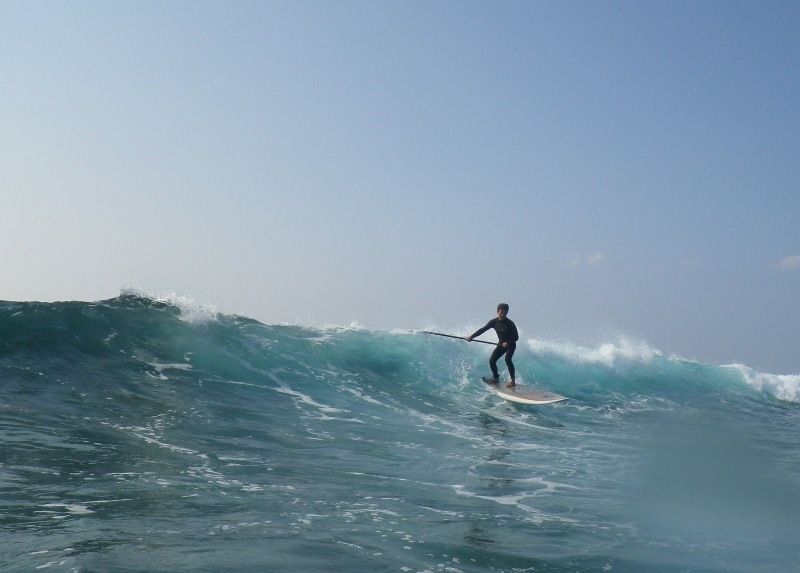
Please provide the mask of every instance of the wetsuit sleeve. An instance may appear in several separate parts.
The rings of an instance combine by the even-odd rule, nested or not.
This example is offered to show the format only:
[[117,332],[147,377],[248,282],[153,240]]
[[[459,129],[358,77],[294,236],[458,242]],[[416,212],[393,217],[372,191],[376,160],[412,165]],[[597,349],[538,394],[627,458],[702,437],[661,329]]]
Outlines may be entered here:
[[475,338],[475,337],[479,336],[488,330],[494,327],[494,323],[496,319],[492,319],[483,327],[479,329],[474,333],[471,336],[471,338]]
[[513,322],[511,323],[512,329],[512,341],[516,343],[519,339],[519,335],[515,324]]

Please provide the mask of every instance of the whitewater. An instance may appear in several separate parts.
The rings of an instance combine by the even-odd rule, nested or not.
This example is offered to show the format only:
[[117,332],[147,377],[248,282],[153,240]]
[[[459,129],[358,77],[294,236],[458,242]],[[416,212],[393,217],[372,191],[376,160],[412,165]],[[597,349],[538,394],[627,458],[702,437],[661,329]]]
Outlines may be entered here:
[[520,342],[515,358],[520,381],[570,397],[566,403],[540,407],[515,405],[491,395],[479,381],[492,348],[411,332],[264,324],[246,317],[194,310],[178,303],[127,293],[100,302],[0,303],[0,572],[296,572],[300,571],[397,572],[793,572],[800,561],[800,442],[800,375],[772,375],[741,365],[711,365],[664,354],[646,344],[622,339],[591,348],[534,339]]

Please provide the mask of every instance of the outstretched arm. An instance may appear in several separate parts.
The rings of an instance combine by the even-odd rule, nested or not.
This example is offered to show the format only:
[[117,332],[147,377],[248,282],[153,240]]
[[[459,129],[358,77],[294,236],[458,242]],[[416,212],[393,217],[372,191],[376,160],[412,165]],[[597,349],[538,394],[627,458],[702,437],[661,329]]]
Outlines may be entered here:
[[471,335],[468,336],[464,339],[468,342],[471,342],[473,338],[479,336],[491,328],[492,328],[493,320],[490,320],[485,326],[479,329]]

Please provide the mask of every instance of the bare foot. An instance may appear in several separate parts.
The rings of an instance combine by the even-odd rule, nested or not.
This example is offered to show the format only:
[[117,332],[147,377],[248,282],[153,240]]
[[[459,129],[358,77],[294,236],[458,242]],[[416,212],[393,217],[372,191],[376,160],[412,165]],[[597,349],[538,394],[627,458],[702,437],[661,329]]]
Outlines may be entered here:
[[514,388],[516,386],[515,381],[512,380],[506,384],[506,387],[510,388]]

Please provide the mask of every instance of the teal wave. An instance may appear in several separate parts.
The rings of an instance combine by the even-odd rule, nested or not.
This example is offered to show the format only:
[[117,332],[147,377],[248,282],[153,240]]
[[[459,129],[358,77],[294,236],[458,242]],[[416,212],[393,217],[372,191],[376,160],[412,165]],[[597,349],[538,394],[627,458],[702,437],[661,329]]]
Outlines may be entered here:
[[423,571],[789,571],[799,556],[792,534],[800,524],[796,488],[800,483],[800,452],[795,437],[800,417],[792,377],[778,378],[740,366],[716,366],[669,357],[644,345],[620,340],[593,349],[533,340],[521,343],[515,359],[521,380],[570,397],[566,403],[545,407],[514,406],[488,393],[481,383],[491,348],[416,333],[264,324],[243,316],[189,311],[178,304],[128,294],[100,302],[0,303],[0,492],[0,526],[11,550],[0,558],[3,571],[55,570],[104,571],[404,570]]

